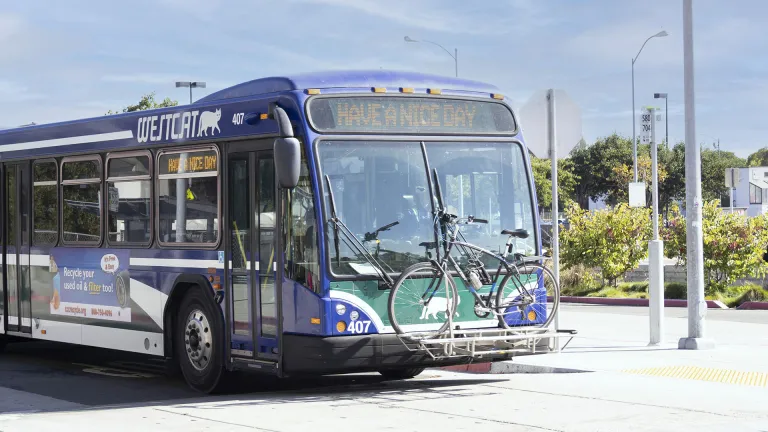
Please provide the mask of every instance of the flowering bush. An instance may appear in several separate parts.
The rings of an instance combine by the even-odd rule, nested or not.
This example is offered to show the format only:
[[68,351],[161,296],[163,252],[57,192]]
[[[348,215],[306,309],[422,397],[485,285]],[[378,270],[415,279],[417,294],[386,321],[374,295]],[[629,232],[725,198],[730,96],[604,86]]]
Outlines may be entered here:
[[629,271],[637,267],[640,261],[647,256],[648,244],[651,234],[650,208],[631,208],[624,202],[612,209],[593,211],[582,210],[577,204],[571,204],[567,209],[566,214],[570,227],[561,231],[561,261],[565,270],[580,265],[591,267],[599,267],[603,278],[613,286],[617,286],[617,281]]
[[[719,208],[715,200],[705,204],[702,215],[702,223],[704,258],[704,273],[707,295],[722,292],[738,279],[750,276],[758,277],[766,274],[767,268],[763,258],[768,242],[768,219],[765,215],[751,218],[737,213],[726,212]],[[677,258],[680,264],[685,264],[687,256],[686,239],[686,221],[675,208],[662,232],[663,239],[665,243],[665,254],[670,258]]]

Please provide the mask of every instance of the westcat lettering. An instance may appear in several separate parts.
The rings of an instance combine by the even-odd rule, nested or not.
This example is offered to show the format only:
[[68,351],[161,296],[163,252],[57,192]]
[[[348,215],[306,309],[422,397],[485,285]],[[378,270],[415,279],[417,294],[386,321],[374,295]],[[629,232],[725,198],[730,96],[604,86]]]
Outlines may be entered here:
[[221,117],[221,109],[217,107],[216,111],[202,111],[196,110],[160,115],[142,117],[138,118],[137,133],[137,139],[139,143],[196,138],[203,136],[213,135],[217,132],[221,132],[218,124]]

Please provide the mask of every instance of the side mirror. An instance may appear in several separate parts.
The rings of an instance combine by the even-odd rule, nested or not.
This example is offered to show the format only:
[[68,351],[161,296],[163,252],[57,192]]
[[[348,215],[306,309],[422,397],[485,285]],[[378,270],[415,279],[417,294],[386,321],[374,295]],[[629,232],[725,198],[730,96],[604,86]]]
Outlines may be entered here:
[[300,174],[300,159],[301,149],[298,139],[291,137],[289,138],[276,138],[273,147],[275,167],[279,186],[286,189],[294,189],[298,183]]

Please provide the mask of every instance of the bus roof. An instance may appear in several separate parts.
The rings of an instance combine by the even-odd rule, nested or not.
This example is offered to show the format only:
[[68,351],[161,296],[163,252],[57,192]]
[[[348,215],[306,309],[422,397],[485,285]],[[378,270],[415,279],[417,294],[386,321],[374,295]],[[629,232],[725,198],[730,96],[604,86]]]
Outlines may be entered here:
[[461,91],[493,93],[499,91],[497,87],[483,82],[423,73],[402,71],[366,70],[357,70],[345,71],[334,71],[317,72],[288,76],[270,77],[262,78],[238,84],[211,94],[199,100],[200,103],[280,92],[309,89],[348,88],[397,87],[433,87]]
[[465,93],[498,93],[498,87],[478,81],[413,72],[375,70],[349,71],[340,70],[285,76],[267,77],[246,82],[215,92],[191,104],[44,124],[32,124],[0,130],[0,160],[33,157],[47,157],[82,152],[89,152],[113,149],[132,149],[176,143],[203,141],[277,132],[275,122],[262,122],[254,126],[242,125],[242,113],[268,109],[265,102],[273,96],[308,89],[348,89],[356,91],[376,87],[438,88],[443,91]]

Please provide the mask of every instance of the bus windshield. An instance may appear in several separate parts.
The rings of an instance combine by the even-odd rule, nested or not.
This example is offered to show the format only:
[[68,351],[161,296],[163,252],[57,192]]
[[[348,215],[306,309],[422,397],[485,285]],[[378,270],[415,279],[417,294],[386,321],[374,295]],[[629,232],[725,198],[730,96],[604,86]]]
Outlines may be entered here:
[[[435,242],[432,208],[430,201],[426,167],[418,141],[393,141],[327,140],[318,142],[317,149],[321,174],[330,178],[337,216],[366,247],[387,272],[398,273],[413,264],[427,259],[425,242]],[[536,253],[533,221],[533,197],[523,157],[523,148],[518,143],[473,141],[446,142],[425,142],[431,170],[437,169],[447,210],[463,218],[469,215],[488,220],[488,224],[461,225],[461,230],[467,241],[495,252],[502,252],[508,237],[500,234],[502,229],[526,228],[531,234],[527,240],[516,239],[516,248],[528,254]],[[375,275],[375,270],[364,257],[326,220],[324,224],[327,251],[333,274],[342,276]],[[331,215],[327,183],[323,180],[325,215]],[[336,238],[339,244],[337,253]],[[376,231],[388,226],[386,230]]]

